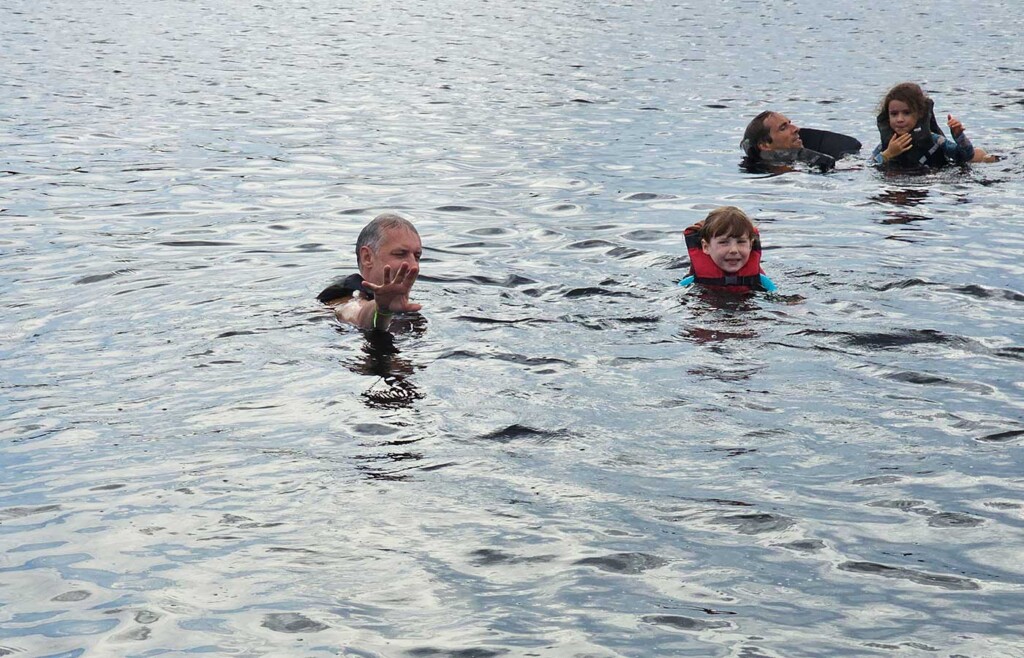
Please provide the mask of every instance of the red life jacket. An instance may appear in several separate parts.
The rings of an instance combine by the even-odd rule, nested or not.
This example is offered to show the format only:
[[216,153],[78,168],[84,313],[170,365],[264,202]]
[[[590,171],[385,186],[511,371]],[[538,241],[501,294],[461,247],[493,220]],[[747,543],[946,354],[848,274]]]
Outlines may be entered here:
[[684,230],[684,237],[691,263],[690,275],[694,276],[694,281],[703,285],[719,287],[730,292],[749,292],[753,290],[763,290],[759,276],[764,272],[760,267],[761,255],[761,247],[758,230],[754,228],[749,259],[739,271],[734,274],[727,274],[715,264],[711,257],[703,252],[700,233],[704,222],[698,222]]

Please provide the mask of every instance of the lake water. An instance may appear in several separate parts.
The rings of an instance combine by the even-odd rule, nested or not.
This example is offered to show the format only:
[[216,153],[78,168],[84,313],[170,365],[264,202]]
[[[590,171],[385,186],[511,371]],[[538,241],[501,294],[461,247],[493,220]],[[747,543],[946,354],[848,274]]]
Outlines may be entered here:
[[[5,0],[0,14],[0,656],[162,656],[557,657],[1024,656],[1024,240],[1022,236],[1024,69],[1018,3],[920,3],[491,1],[376,3],[142,0],[136,3]],[[353,241],[365,221],[387,209],[415,220],[426,248],[415,296],[425,310],[386,340],[340,326],[314,297],[332,278],[354,271]],[[874,108],[889,85],[915,79],[1001,163],[920,176],[887,176],[865,162],[876,141]],[[783,295],[732,299],[676,288],[688,262],[680,231],[722,203],[742,206],[761,224],[766,269]],[[738,141],[749,118],[770,106],[801,124],[856,135],[866,148],[831,174],[751,175],[740,170]]]

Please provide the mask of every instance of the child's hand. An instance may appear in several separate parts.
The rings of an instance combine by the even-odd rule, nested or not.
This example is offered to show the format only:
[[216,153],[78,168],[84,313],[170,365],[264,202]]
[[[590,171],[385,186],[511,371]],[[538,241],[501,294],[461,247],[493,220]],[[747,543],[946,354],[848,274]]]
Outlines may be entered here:
[[947,124],[950,129],[952,135],[954,139],[958,138],[964,131],[964,129],[960,121],[958,120],[949,113],[947,116]]
[[890,141],[887,147],[882,153],[883,159],[887,161],[897,157],[911,148],[912,144],[912,137],[908,132],[901,135],[894,135]]

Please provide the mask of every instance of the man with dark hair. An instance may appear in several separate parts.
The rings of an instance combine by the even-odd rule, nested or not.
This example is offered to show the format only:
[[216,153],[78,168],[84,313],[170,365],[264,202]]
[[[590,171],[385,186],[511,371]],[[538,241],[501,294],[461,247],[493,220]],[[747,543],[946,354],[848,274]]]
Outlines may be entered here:
[[846,154],[859,152],[861,143],[852,137],[820,130],[796,127],[785,115],[769,110],[760,113],[747,125],[741,144],[748,166],[762,164],[792,164],[801,162],[825,171],[832,169],[836,160]]
[[318,300],[334,308],[337,319],[367,330],[387,330],[395,313],[419,311],[422,305],[409,302],[409,294],[419,272],[419,263],[422,253],[421,240],[413,224],[395,213],[384,213],[375,218],[363,228],[357,239],[356,250],[359,273],[350,275],[333,283],[318,295]]

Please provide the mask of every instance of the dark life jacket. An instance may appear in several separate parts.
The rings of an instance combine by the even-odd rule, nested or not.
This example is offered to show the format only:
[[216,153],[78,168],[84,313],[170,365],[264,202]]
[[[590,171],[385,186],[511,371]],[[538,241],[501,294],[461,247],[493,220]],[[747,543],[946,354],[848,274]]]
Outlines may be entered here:
[[760,265],[762,253],[758,230],[754,228],[749,259],[741,269],[734,274],[727,274],[715,264],[709,255],[703,252],[701,241],[701,230],[704,222],[698,222],[684,230],[684,237],[691,264],[690,273],[694,278],[695,283],[722,288],[731,292],[748,292],[752,290],[763,290],[760,279],[762,272]]
[[364,280],[360,274],[356,273],[340,279],[336,280],[318,294],[317,300],[323,303],[328,303],[351,295],[355,292],[360,292],[363,298],[371,300],[375,297],[372,292],[363,286]]
[[[947,166],[950,162],[942,147],[945,136],[934,115],[934,104],[931,99],[927,99],[925,114],[918,122],[911,132],[912,140],[912,145],[910,149],[902,154],[887,161],[890,164],[906,168],[933,167],[937,168]],[[889,125],[888,110],[886,106],[878,115],[876,121],[880,136],[882,149],[886,149],[895,133]],[[940,135],[943,140],[933,141],[932,137],[933,133]]]
[[850,136],[838,133],[810,128],[800,128],[799,133],[804,148],[827,155],[836,160],[846,155],[858,153],[862,146],[861,142]]

